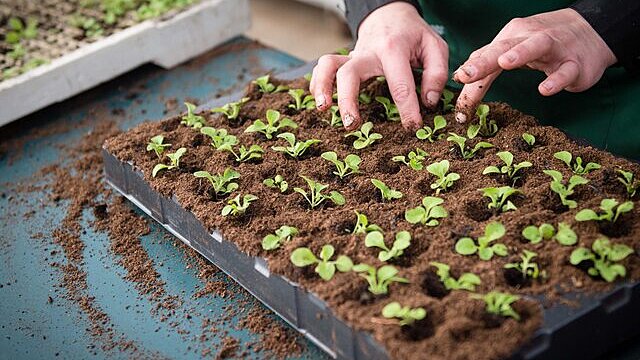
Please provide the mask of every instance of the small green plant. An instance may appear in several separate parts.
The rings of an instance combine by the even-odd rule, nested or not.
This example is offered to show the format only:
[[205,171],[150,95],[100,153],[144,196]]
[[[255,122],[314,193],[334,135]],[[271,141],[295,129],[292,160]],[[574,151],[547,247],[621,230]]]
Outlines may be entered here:
[[380,190],[381,196],[383,201],[389,201],[402,198],[403,194],[399,191],[391,188],[389,187],[383,182],[377,179],[371,179],[372,184],[377,188]]
[[498,127],[495,120],[488,120],[487,118],[490,111],[489,105],[484,104],[480,104],[477,109],[476,114],[479,120],[478,124],[470,124],[467,130],[467,137],[470,139],[474,138],[478,135],[485,137],[490,137],[494,135],[498,132]]
[[603,221],[616,222],[621,215],[629,212],[634,209],[634,204],[631,200],[620,204],[616,199],[602,199],[600,205],[600,209],[604,212],[600,214],[591,209],[584,209],[578,212],[574,218],[578,221]]
[[258,199],[258,197],[251,194],[247,194],[241,197],[239,193],[233,199],[229,200],[227,205],[224,206],[221,212],[222,216],[239,216],[245,214],[249,207],[251,203]]
[[507,247],[501,243],[490,244],[493,242],[501,238],[505,235],[505,228],[500,222],[492,222],[487,225],[485,229],[485,234],[477,239],[477,243],[471,237],[464,237],[459,239],[455,245],[455,251],[462,255],[472,255],[478,253],[479,259],[486,261],[490,260],[494,255],[501,256],[507,256]]
[[305,79],[306,80],[309,82],[311,82],[312,77],[312,73],[310,72],[308,73],[307,73],[303,76]]
[[339,255],[335,261],[331,261],[336,249],[331,245],[326,244],[322,247],[318,259],[309,248],[303,247],[295,249],[291,254],[290,259],[293,264],[298,267],[305,267],[310,265],[317,264],[314,270],[323,280],[327,281],[333,278],[336,270],[340,272],[349,272],[353,268],[353,264],[350,258],[344,255]]
[[38,30],[38,23],[37,19],[31,17],[27,19],[26,24],[18,17],[12,17],[7,20],[8,30],[5,35],[5,42],[12,45],[20,43],[23,40],[33,39],[37,36]]
[[245,97],[236,102],[231,102],[226,104],[221,107],[216,107],[210,110],[215,113],[221,113],[226,116],[228,120],[234,120],[238,118],[242,105],[251,100],[247,97]]
[[188,102],[183,103],[187,109],[187,114],[182,117],[181,125],[182,124],[195,129],[199,129],[206,125],[204,117],[199,115],[195,115],[194,112],[197,106]]
[[438,134],[438,131],[446,128],[447,124],[446,120],[442,115],[438,115],[434,117],[433,129],[426,124],[423,128],[416,130],[416,137],[421,140],[427,140],[432,143],[445,137],[446,135],[442,133]]
[[407,306],[403,306],[399,303],[394,301],[384,306],[381,313],[384,318],[390,319],[394,319],[394,318],[399,320],[398,324],[401,326],[411,325],[415,322],[424,319],[426,316],[426,310],[421,307],[415,308],[411,308]]
[[518,189],[513,188],[509,186],[503,186],[501,187],[491,187],[480,189],[478,190],[483,192],[483,196],[488,197],[491,201],[488,205],[488,209],[494,209],[499,212],[504,212],[516,210],[518,208],[508,198],[514,195],[521,193]]
[[380,295],[388,293],[388,289],[391,284],[395,282],[400,283],[408,283],[408,279],[397,276],[399,271],[392,265],[383,265],[379,269],[367,264],[359,264],[353,266],[353,271],[359,273],[361,277],[365,278],[369,284],[368,291],[375,295]]
[[84,35],[88,38],[95,38],[101,36],[104,32],[103,28],[99,21],[92,17],[84,16],[77,13],[70,18],[69,23],[72,26],[80,29],[84,31]]
[[290,241],[294,236],[298,234],[298,229],[292,226],[283,225],[279,229],[275,230],[275,234],[269,234],[264,237],[262,241],[262,248],[267,251],[276,249],[280,247],[281,243]]
[[187,149],[183,147],[176,150],[176,152],[166,154],[170,161],[169,165],[161,163],[155,165],[152,171],[152,177],[156,177],[158,173],[163,170],[169,170],[179,168],[180,162],[180,158],[186,153]]
[[594,277],[600,275],[606,282],[613,282],[618,276],[622,277],[626,277],[626,270],[624,266],[618,263],[634,252],[633,249],[623,244],[612,244],[608,238],[602,237],[594,241],[591,249],[583,247],[578,248],[573,251],[570,256],[570,263],[573,265],[578,265],[584,261],[589,261],[593,264],[588,270],[588,274]]
[[220,148],[220,150],[230,152],[235,158],[236,162],[245,162],[256,159],[261,159],[265,150],[261,146],[254,144],[248,148],[244,145],[241,145],[235,152],[232,146],[226,145]]
[[636,179],[634,173],[625,171],[621,169],[616,170],[621,175],[617,179],[625,186],[627,193],[628,197],[631,198],[635,197],[637,191],[640,187],[640,181]]
[[532,147],[535,145],[536,141],[536,139],[534,135],[530,134],[525,132],[525,133],[522,134],[522,138],[525,142],[527,144],[531,147]]
[[330,108],[330,112],[331,118],[328,122],[328,120],[323,120],[323,121],[328,123],[332,127],[342,127],[343,125],[341,117],[339,111],[339,107],[336,105],[332,105]]
[[308,95],[304,96],[304,89],[289,89],[288,94],[294,98],[294,104],[289,104],[288,107],[298,111],[303,110],[310,110],[316,107],[315,101],[312,95]]
[[445,191],[454,185],[454,182],[460,179],[460,174],[453,172],[449,173],[450,164],[448,160],[441,160],[443,161],[432,163],[426,168],[429,173],[437,177],[436,181],[430,185],[431,189],[436,190],[436,194],[438,194],[442,191]]
[[230,193],[234,191],[238,188],[238,184],[233,180],[240,179],[240,174],[236,171],[230,168],[226,168],[222,174],[212,175],[207,171],[198,171],[193,174],[196,178],[204,178],[208,180],[211,184],[213,189],[213,193],[215,197],[223,196]]
[[523,278],[528,278],[537,279],[540,277],[546,277],[545,271],[540,271],[539,265],[532,260],[537,257],[537,253],[530,251],[525,249],[521,255],[520,254],[521,261],[516,263],[508,263],[504,265],[504,269],[514,269],[521,273]]
[[366,105],[370,104],[372,100],[370,95],[369,94],[365,92],[361,92],[358,96],[358,99],[361,104],[365,104]]
[[342,179],[347,176],[353,174],[359,173],[359,166],[361,162],[361,159],[358,155],[352,154],[347,155],[344,159],[344,161],[339,160],[337,154],[332,151],[329,152],[325,152],[321,154],[321,157],[335,165],[336,169],[337,170],[332,173],[338,176]]
[[487,142],[481,141],[479,142],[472,148],[466,145],[467,138],[461,136],[454,133],[449,133],[449,136],[447,137],[447,141],[451,142],[457,145],[460,151],[462,158],[466,160],[473,158],[479,150],[483,149],[492,148],[493,146],[492,144]]
[[378,259],[383,262],[400,257],[405,249],[409,247],[411,243],[411,234],[407,231],[401,231],[396,233],[394,242],[391,248],[386,246],[382,232],[378,231],[372,231],[367,234],[365,240],[365,247],[375,247],[381,249],[378,255]]
[[400,121],[400,115],[396,105],[389,99],[383,96],[376,96],[375,99],[378,103],[382,104],[385,110],[385,112],[387,120],[395,122]]
[[439,225],[439,219],[448,217],[448,211],[440,204],[443,204],[444,200],[437,197],[427,196],[422,199],[422,205],[406,210],[404,215],[406,220],[407,221],[412,224],[420,224],[432,227]]
[[270,82],[270,75],[269,74],[256,78],[252,83],[257,85],[261,93],[276,93],[288,90],[288,87],[283,85],[278,85],[277,87]]
[[277,137],[286,140],[289,146],[272,146],[272,150],[285,153],[294,158],[298,158],[304,154],[308,148],[314,144],[320,143],[321,141],[317,139],[311,139],[303,141],[297,141],[295,135],[288,132],[277,135]]
[[583,166],[583,161],[581,157],[576,157],[575,161],[572,166],[572,161],[573,157],[571,153],[567,151],[562,151],[554,153],[554,158],[558,159],[565,163],[576,175],[584,175],[589,173],[594,170],[602,168],[600,164],[592,162],[590,162]]
[[271,188],[276,188],[282,193],[286,192],[288,188],[288,182],[284,180],[284,178],[280,175],[275,175],[275,177],[273,178],[268,178],[264,180],[263,179],[263,184],[268,187]]
[[474,292],[476,286],[481,284],[481,279],[476,275],[472,273],[462,273],[458,279],[456,279],[450,275],[450,266],[446,264],[437,262],[432,262],[429,264],[436,268],[436,273],[446,289],[451,290],[464,290]]
[[455,106],[452,102],[452,101],[454,97],[454,93],[448,89],[444,88],[443,90],[441,99],[443,103],[443,112],[448,112],[453,110]]
[[523,237],[533,244],[539,243],[543,240],[548,240],[554,238],[562,245],[567,246],[574,245],[577,241],[577,234],[571,229],[570,225],[563,222],[558,223],[558,229],[557,233],[552,224],[544,223],[539,226],[531,225],[524,228],[522,232]]
[[226,129],[216,129],[212,127],[202,127],[200,130],[201,133],[211,138],[211,145],[217,150],[221,150],[224,148],[231,147],[237,145],[238,143],[237,137],[228,133]]
[[[426,158],[428,156],[427,152],[419,148],[415,148],[417,150],[409,152],[408,156],[401,155],[392,157],[391,161],[397,162],[401,162],[408,166],[414,170],[423,170],[423,162]],[[407,160],[408,157],[408,162]]]
[[294,188],[294,191],[300,193],[309,204],[312,209],[317,207],[322,204],[325,200],[329,200],[337,205],[345,205],[345,198],[340,192],[336,191],[331,191],[328,195],[322,193],[328,186],[315,181],[302,175],[300,175],[306,182],[309,188],[309,194],[304,189],[297,187]]
[[505,317],[511,317],[517,321],[521,320],[519,314],[510,306],[521,298],[516,295],[494,291],[492,291],[483,295],[472,294],[471,297],[475,299],[483,300],[487,306],[485,308],[487,313]]
[[267,122],[266,124],[260,119],[255,120],[253,124],[245,129],[245,133],[257,132],[264,134],[267,139],[272,139],[274,133],[278,133],[281,129],[286,128],[296,129],[298,126],[295,122],[288,118],[284,117],[281,118],[281,113],[275,110],[269,109],[266,112],[266,118]]
[[567,208],[573,209],[577,207],[577,202],[567,198],[575,193],[574,192],[575,186],[587,184],[590,181],[578,175],[572,175],[566,185],[563,182],[563,177],[561,173],[555,170],[544,170],[543,172],[552,178],[550,185],[552,191],[558,194],[563,205],[569,207]]
[[577,235],[572,229],[569,224],[562,222],[558,223],[558,229],[557,233],[555,237],[556,241],[562,245],[567,246],[571,246],[577,243],[578,239]]
[[153,137],[152,137],[147,145],[146,149],[147,153],[149,151],[154,151],[158,158],[162,160],[162,154],[165,150],[165,148],[169,147],[173,144],[167,144],[163,143],[164,141],[164,136],[162,135],[157,135]]
[[355,226],[351,233],[354,234],[364,234],[375,231],[382,232],[382,228],[375,224],[369,224],[367,216],[355,210],[355,212],[357,217]]
[[382,139],[382,135],[378,133],[370,133],[373,129],[373,122],[367,122],[362,125],[360,129],[352,132],[345,135],[345,137],[353,136],[357,138],[353,143],[353,147],[358,150],[362,149],[372,144],[377,140]]
[[484,169],[482,173],[483,175],[490,174],[501,174],[505,175],[515,183],[519,178],[518,173],[521,169],[527,168],[532,166],[532,162],[525,161],[515,164],[513,163],[514,159],[513,154],[508,151],[502,151],[495,154],[503,161],[504,165],[502,166],[489,166]]

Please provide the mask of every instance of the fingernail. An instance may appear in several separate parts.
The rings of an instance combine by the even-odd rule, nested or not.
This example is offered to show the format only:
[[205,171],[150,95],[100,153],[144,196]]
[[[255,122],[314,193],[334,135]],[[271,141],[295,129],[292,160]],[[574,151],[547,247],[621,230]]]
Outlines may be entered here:
[[316,107],[317,108],[319,109],[325,105],[325,98],[323,94],[319,94],[319,95],[315,97]]
[[473,77],[476,75],[477,71],[475,67],[475,66],[470,65],[466,65],[466,66],[461,67],[462,71],[469,77]]
[[435,91],[429,91],[426,95],[426,97],[427,103],[429,107],[435,107],[437,104],[439,100],[439,94]]
[[343,125],[346,127],[348,127],[355,121],[355,117],[353,115],[349,114],[345,114],[342,118]]
[[467,121],[467,117],[464,113],[460,112],[457,112],[455,116],[456,121],[459,123],[465,123]]
[[548,91],[552,91],[554,89],[555,85],[553,81],[551,80],[547,80],[542,83],[542,87],[546,89]]

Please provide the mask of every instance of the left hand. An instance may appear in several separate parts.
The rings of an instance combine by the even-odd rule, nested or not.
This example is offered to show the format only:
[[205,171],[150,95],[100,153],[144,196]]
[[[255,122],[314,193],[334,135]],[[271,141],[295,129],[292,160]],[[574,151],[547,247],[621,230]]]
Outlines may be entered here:
[[465,63],[453,75],[454,80],[465,84],[456,104],[456,120],[463,123],[473,118],[476,109],[491,85],[503,70],[509,70],[526,67],[544,72],[548,77],[537,87],[542,96],[553,95],[563,90],[574,92],[585,91],[598,82],[606,68],[618,62],[615,55],[599,35],[582,16],[572,9],[559,10],[511,20],[498,34],[491,43],[473,52]]

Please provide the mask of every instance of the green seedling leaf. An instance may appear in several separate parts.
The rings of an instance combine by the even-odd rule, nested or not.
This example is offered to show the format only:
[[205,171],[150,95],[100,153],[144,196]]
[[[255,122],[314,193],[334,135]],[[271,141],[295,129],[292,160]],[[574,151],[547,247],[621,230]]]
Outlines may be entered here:
[[571,246],[577,243],[578,239],[577,234],[571,229],[570,225],[565,223],[561,222],[558,225],[558,231],[555,237],[556,241],[562,245],[567,246]]
[[487,118],[490,110],[489,106],[485,104],[480,104],[477,109],[476,114],[479,120],[478,124],[470,124],[467,130],[467,137],[470,139],[474,138],[478,135],[485,137],[490,137],[495,135],[498,131],[498,127],[495,120],[488,120]]
[[198,171],[193,174],[196,178],[204,178],[208,180],[212,186],[213,190],[213,197],[217,198],[225,195],[230,193],[234,191],[238,188],[238,184],[234,180],[240,179],[240,174],[236,171],[230,168],[226,168],[222,174],[212,175],[206,171]]
[[443,103],[443,112],[445,113],[453,110],[454,109],[454,105],[452,101],[454,97],[454,93],[448,89],[444,88],[443,90],[441,99]]
[[376,247],[382,250],[378,253],[378,259],[383,262],[386,262],[392,259],[396,259],[402,255],[404,250],[410,246],[411,240],[411,234],[407,231],[401,231],[396,234],[394,243],[391,248],[386,246],[382,232],[377,231],[373,231],[368,233],[365,239],[365,247]]
[[169,159],[170,163],[166,164],[160,163],[161,164],[156,164],[152,171],[152,177],[156,177],[159,171],[165,170],[169,170],[179,168],[180,162],[180,158],[186,153],[187,149],[183,147],[181,147],[173,153],[169,153],[166,155]]
[[236,152],[232,146],[228,145],[223,146],[218,150],[226,151],[230,152],[234,157],[237,162],[245,162],[257,159],[261,159],[265,150],[260,146],[255,144],[247,148],[243,144],[238,148]]
[[369,224],[367,217],[363,214],[357,211],[353,211],[356,213],[357,219],[355,226],[351,233],[354,234],[365,234],[374,231],[382,232],[382,229],[378,225],[374,224]]
[[370,133],[373,129],[373,122],[367,122],[362,125],[360,129],[350,133],[346,134],[345,137],[353,136],[357,138],[353,143],[353,147],[357,150],[362,149],[372,144],[377,140],[382,139],[382,135],[378,133]]
[[439,132],[439,130],[446,128],[447,124],[446,120],[442,115],[438,115],[434,117],[433,129],[426,125],[422,128],[416,131],[416,137],[421,140],[427,140],[432,143],[445,137],[445,134]]
[[288,93],[294,100],[294,104],[289,104],[288,107],[298,111],[305,110],[310,110],[315,108],[315,101],[312,95],[304,95],[304,89],[289,89]]
[[389,99],[383,96],[376,96],[375,99],[378,103],[382,104],[385,110],[386,118],[387,120],[395,122],[400,121],[400,115],[396,105]]
[[229,200],[227,205],[223,207],[221,214],[224,216],[232,215],[230,216],[237,216],[245,214],[248,208],[252,202],[258,199],[258,197],[254,195],[250,194],[245,195],[241,198],[241,194],[237,194],[233,199]]
[[216,129],[212,127],[202,127],[200,130],[201,133],[207,136],[211,139],[211,145],[217,150],[227,150],[232,147],[238,144],[236,136],[229,134],[226,129]]
[[344,161],[339,160],[337,154],[332,151],[328,152],[321,153],[322,158],[334,164],[337,170],[332,173],[336,175],[342,179],[347,176],[353,174],[359,173],[359,166],[361,162],[361,158],[357,155],[353,154],[350,154],[345,157]]
[[504,269],[514,269],[520,272],[523,278],[528,278],[537,279],[540,277],[546,277],[545,271],[540,271],[539,265],[532,260],[537,257],[537,253],[529,251],[525,249],[521,255],[520,254],[521,261],[516,263],[508,263],[504,265]]
[[260,92],[265,93],[276,93],[288,90],[288,87],[283,85],[278,85],[277,87],[273,84],[269,82],[270,80],[270,76],[269,74],[256,78],[252,83],[258,86]]
[[526,143],[531,147],[533,147],[535,145],[536,141],[536,139],[534,135],[530,134],[525,132],[525,133],[522,134],[522,137],[525,142]]
[[612,282],[618,277],[626,277],[626,270],[624,266],[618,263],[630,255],[634,253],[633,249],[623,244],[613,244],[605,236],[594,241],[591,249],[583,247],[578,248],[573,251],[570,256],[570,263],[577,266],[584,261],[591,261],[592,265],[588,270],[588,274],[594,277],[599,276],[608,282]]
[[574,194],[574,190],[576,186],[586,184],[590,181],[578,175],[574,175],[570,178],[568,183],[566,184],[563,183],[563,177],[561,173],[555,170],[544,170],[543,172],[553,178],[550,184],[550,189],[554,192],[558,194],[563,205],[568,207],[568,208],[572,209],[577,207],[577,202],[573,200],[568,199],[568,197]]
[[146,150],[147,152],[152,151],[154,151],[158,158],[162,160],[162,155],[166,148],[170,147],[173,144],[164,144],[164,136],[162,135],[157,135],[153,137],[152,137],[147,145]]
[[501,174],[506,176],[510,179],[515,183],[520,177],[518,174],[519,171],[525,168],[531,167],[533,163],[526,161],[515,164],[513,163],[514,159],[512,153],[506,151],[502,151],[495,154],[503,161],[504,165],[493,166],[489,166],[484,169],[482,175],[491,174]]
[[391,284],[395,282],[400,283],[409,283],[407,279],[397,276],[398,270],[394,267],[390,265],[383,265],[379,269],[367,264],[359,264],[354,266],[352,270],[355,272],[360,273],[360,276],[367,280],[369,285],[368,290],[375,295],[380,295],[388,293],[388,289]]
[[402,198],[403,194],[400,191],[393,189],[389,187],[383,182],[377,179],[371,179],[372,184],[377,188],[380,190],[382,199],[384,201],[389,201]]
[[282,193],[286,192],[288,188],[288,182],[284,180],[284,179],[281,175],[277,175],[273,178],[268,178],[264,180],[263,179],[263,184],[268,187],[272,188],[276,188]]
[[640,189],[640,181],[636,179],[634,173],[618,169],[617,172],[621,175],[617,178],[625,187],[627,192],[628,198],[633,198],[636,194],[639,187]]
[[398,324],[401,326],[410,325],[417,321],[424,319],[426,317],[426,313],[425,309],[421,307],[417,308],[411,308],[407,306],[403,306],[396,302],[391,302],[385,306],[382,310],[382,317],[390,319],[394,319],[394,318],[399,320]]
[[573,157],[571,153],[566,151],[555,152],[554,157],[560,160],[566,164],[576,175],[583,175],[587,174],[592,171],[601,168],[601,164],[590,162],[583,166],[583,161],[581,157],[576,157],[574,162],[572,165],[572,159]]
[[429,263],[436,268],[436,273],[447,290],[458,290],[475,291],[475,287],[481,284],[481,279],[476,275],[472,273],[462,273],[458,279],[453,278],[450,274],[450,266],[446,264],[437,262],[433,262]]
[[511,317],[517,321],[521,320],[519,314],[510,306],[521,298],[519,296],[506,293],[503,293],[492,291],[486,294],[482,295],[471,294],[471,298],[482,300],[486,303],[486,310],[488,313],[506,317]]
[[420,224],[432,227],[439,225],[439,219],[448,217],[448,211],[440,204],[443,204],[444,200],[437,197],[427,196],[422,199],[422,205],[405,211],[405,219],[412,224]]
[[339,111],[339,107],[336,105],[332,105],[330,108],[331,119],[329,121],[325,120],[322,121],[329,123],[331,127],[337,127],[339,128],[343,126],[341,116]]
[[488,209],[494,209],[499,212],[505,212],[510,211],[518,209],[508,198],[513,195],[521,193],[520,191],[509,186],[503,186],[496,188],[485,188],[478,190],[483,192],[483,197],[488,197],[491,201],[488,205]]
[[262,241],[262,248],[268,251],[276,249],[280,247],[281,243],[287,242],[291,240],[294,236],[298,234],[298,228],[291,226],[284,225],[276,230],[274,234],[269,234],[264,237]]
[[494,146],[490,143],[481,141],[481,142],[476,143],[476,145],[472,148],[466,145],[467,138],[458,135],[454,133],[449,133],[449,136],[447,137],[447,141],[451,142],[458,146],[461,155],[463,159],[468,160],[474,157],[479,150],[484,149],[491,148]]
[[438,194],[442,191],[446,191],[453,186],[454,182],[460,179],[460,175],[453,172],[449,173],[450,164],[448,160],[441,160],[443,161],[432,163],[426,168],[429,173],[437,177],[436,181],[430,185],[431,189],[436,190],[436,194]]
[[297,187],[294,188],[294,191],[302,195],[309,204],[312,209],[316,208],[320,205],[326,200],[330,201],[337,205],[344,205],[346,201],[345,200],[342,194],[336,191],[332,191],[328,194],[324,194],[323,191],[329,186],[317,182],[303,175],[299,175],[304,179],[307,184],[310,191],[308,193],[304,189]]
[[552,238],[555,234],[555,228],[550,224],[544,223],[539,226],[532,225],[527,227],[523,229],[522,234],[524,238],[530,241],[530,243],[535,244],[539,243],[543,240],[548,240]]
[[295,122],[288,118],[284,117],[281,118],[281,114],[277,110],[268,109],[266,112],[266,123],[260,119],[255,120],[252,125],[245,129],[244,133],[250,133],[255,132],[262,133],[268,139],[273,139],[273,134],[277,134],[280,130],[286,128],[295,129],[299,126]]
[[322,248],[318,259],[309,248],[303,247],[295,249],[291,254],[290,259],[293,264],[298,267],[305,267],[313,264],[317,264],[314,270],[322,279],[326,281],[330,280],[334,275],[336,270],[340,272],[348,272],[353,268],[353,264],[350,258],[344,255],[338,256],[335,261],[331,260],[335,252],[334,246],[326,244]]
[[423,150],[417,147],[416,150],[411,152],[405,157],[404,155],[396,156],[392,157],[391,161],[397,162],[401,162],[408,166],[414,170],[423,170],[423,161],[427,158],[428,154]]
[[206,125],[204,117],[194,114],[195,108],[196,110],[196,105],[186,102],[184,104],[187,109],[187,114],[182,117],[181,123],[187,126],[195,129],[199,129]]
[[231,102],[226,104],[221,107],[218,107],[211,109],[211,112],[224,114],[228,120],[235,120],[238,118],[242,105],[246,103],[250,100],[248,97],[245,97],[236,102]]
[[290,146],[272,146],[272,150],[279,152],[282,152],[294,158],[297,158],[303,155],[309,147],[313,145],[322,142],[317,139],[313,139],[302,141],[297,141],[295,135],[289,132],[285,132],[278,135],[277,137],[285,140]]
[[603,211],[600,215],[591,209],[584,209],[578,212],[574,218],[578,221],[607,221],[615,223],[621,215],[629,212],[634,209],[634,204],[631,200],[620,204],[616,199],[603,199],[600,205],[600,209]]
[[507,256],[507,247],[501,243],[490,244],[493,242],[503,237],[506,231],[503,225],[498,222],[492,222],[487,225],[485,229],[485,235],[478,238],[477,241],[469,237],[463,237],[456,242],[455,249],[456,252],[462,255],[469,256],[477,253],[480,259],[486,261],[490,260],[494,255],[501,256]]

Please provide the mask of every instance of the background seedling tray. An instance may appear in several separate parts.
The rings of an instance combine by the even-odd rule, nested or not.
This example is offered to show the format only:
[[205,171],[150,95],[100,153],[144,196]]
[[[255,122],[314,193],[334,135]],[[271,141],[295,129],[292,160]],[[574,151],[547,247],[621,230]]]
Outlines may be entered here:
[[[367,333],[355,330],[336,317],[325,302],[288,279],[270,272],[264,258],[252,257],[240,252],[233,242],[225,240],[219,232],[210,233],[194,215],[185,209],[173,198],[167,198],[154,191],[145,180],[142,172],[129,163],[120,161],[103,148],[106,181],[119,192],[186,244],[197,251],[231,277],[291,325],[335,359],[389,359],[389,353]],[[544,322],[528,343],[513,354],[511,359],[589,359],[598,356],[626,339],[640,333],[640,282],[620,282],[611,292],[591,295],[581,294],[566,295],[578,306],[556,305],[544,310]],[[241,93],[218,99],[199,107],[205,109],[241,98]],[[309,65],[277,77],[285,79],[291,79],[302,75],[310,69]]]
[[54,103],[61,101],[146,63],[150,62],[165,68],[170,68],[208,50],[246,31],[250,24],[250,17],[248,0],[204,0],[167,20],[155,19],[145,21],[53,60],[48,64],[38,67],[19,76],[0,83],[0,126]]

